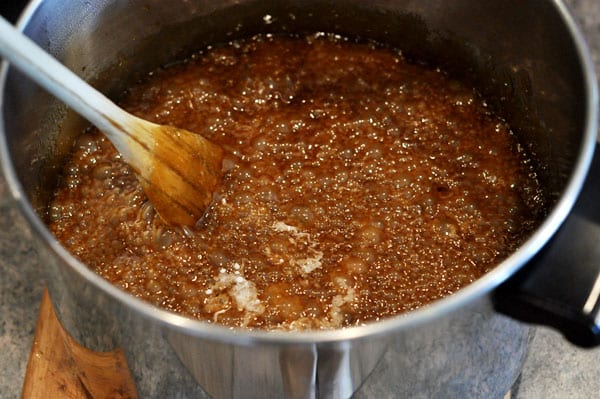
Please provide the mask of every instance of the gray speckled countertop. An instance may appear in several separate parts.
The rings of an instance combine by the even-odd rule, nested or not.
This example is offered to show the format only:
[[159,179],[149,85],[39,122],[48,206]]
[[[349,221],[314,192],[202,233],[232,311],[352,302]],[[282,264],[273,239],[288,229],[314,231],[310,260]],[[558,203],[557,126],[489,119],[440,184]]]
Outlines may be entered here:
[[[39,261],[29,232],[23,219],[12,203],[3,180],[0,176],[0,398],[12,398],[20,395],[44,284],[43,275],[43,262]],[[600,397],[600,348],[589,350],[578,349],[568,343],[556,332],[543,328],[537,328],[523,372],[513,396],[522,399],[538,399],[589,398]],[[600,71],[600,0],[567,0],[566,2],[576,17],[592,51],[596,69]]]

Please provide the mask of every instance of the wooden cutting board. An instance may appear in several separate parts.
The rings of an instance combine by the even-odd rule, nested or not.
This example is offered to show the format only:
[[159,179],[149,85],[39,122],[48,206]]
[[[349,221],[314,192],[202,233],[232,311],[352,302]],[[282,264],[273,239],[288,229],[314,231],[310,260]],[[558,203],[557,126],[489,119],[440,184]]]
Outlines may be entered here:
[[81,398],[90,399],[138,399],[136,388],[126,361],[123,351],[118,349],[110,352],[94,352],[78,344],[62,327],[53,308],[49,295],[46,289],[42,300],[33,343],[26,372],[22,395],[22,399],[77,399]]

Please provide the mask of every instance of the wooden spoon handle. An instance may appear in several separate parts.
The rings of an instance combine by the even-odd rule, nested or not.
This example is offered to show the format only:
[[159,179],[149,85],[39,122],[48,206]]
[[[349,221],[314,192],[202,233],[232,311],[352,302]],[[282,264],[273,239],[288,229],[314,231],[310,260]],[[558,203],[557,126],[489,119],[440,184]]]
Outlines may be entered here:
[[222,149],[200,136],[182,129],[160,125],[143,120],[121,109],[102,94],[94,89],[6,21],[0,17],[0,54],[57,97],[62,100],[100,129],[109,139],[136,174],[146,194],[159,214],[167,223],[193,225],[203,214],[210,203],[221,176]]
[[125,150],[122,144],[123,132],[114,125],[125,125],[133,116],[124,111],[62,64],[0,16],[0,54],[40,85],[67,104],[106,134],[120,151]]

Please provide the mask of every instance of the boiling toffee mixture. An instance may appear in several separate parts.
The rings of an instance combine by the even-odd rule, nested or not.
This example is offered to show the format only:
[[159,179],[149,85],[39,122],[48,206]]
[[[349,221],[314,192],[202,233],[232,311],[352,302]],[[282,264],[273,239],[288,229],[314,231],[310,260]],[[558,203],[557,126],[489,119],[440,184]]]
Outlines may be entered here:
[[153,73],[146,82],[130,90],[121,104],[136,115],[163,124],[169,124],[202,134],[225,149],[224,180],[212,206],[194,228],[168,227],[155,213],[132,172],[110,144],[97,130],[80,136],[49,211],[49,224],[55,235],[76,257],[114,284],[161,307],[193,317],[230,326],[271,329],[324,329],[353,326],[408,311],[455,292],[481,276],[514,250],[538,222],[543,212],[543,200],[535,173],[506,123],[492,114],[474,90],[446,77],[442,72],[407,63],[399,53],[371,44],[360,44],[323,34],[302,38],[261,36],[208,50],[184,62]]

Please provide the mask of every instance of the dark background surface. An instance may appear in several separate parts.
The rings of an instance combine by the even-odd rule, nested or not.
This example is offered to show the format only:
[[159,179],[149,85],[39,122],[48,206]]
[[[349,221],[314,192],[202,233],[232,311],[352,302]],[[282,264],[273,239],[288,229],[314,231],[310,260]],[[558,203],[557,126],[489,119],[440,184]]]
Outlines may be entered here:
[[25,5],[27,1],[21,0],[0,0],[0,15],[14,23],[22,9]]

